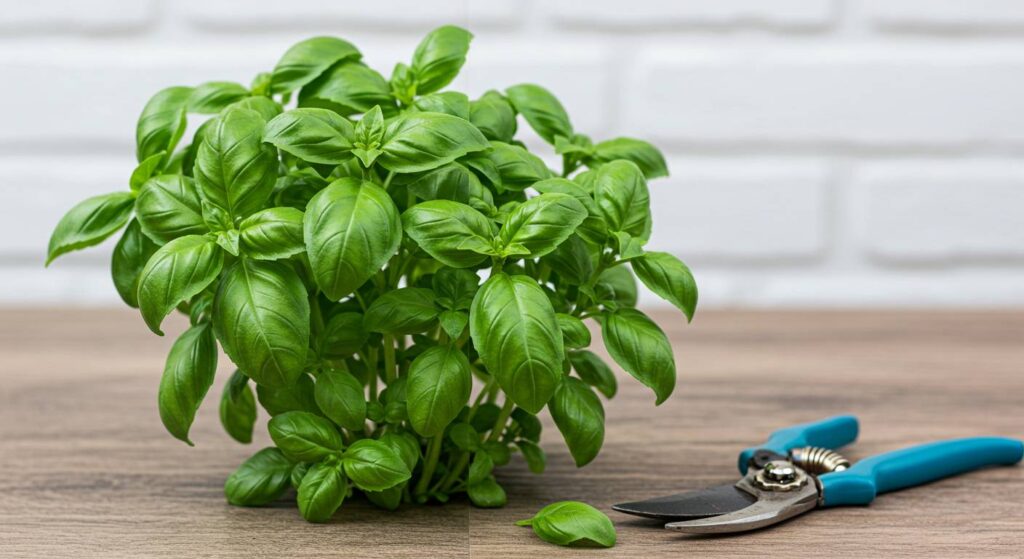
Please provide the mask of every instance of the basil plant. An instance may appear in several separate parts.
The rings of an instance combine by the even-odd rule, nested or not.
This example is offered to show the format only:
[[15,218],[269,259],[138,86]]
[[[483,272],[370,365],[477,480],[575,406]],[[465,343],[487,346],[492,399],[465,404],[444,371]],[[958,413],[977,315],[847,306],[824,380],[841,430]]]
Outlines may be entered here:
[[[260,406],[268,416],[272,445],[255,453],[227,479],[227,501],[248,507],[271,503],[294,487],[299,511],[308,521],[326,521],[356,489],[376,505],[392,510],[404,502],[444,501],[463,491],[477,507],[502,506],[507,497],[492,473],[518,451],[536,474],[546,466],[537,414],[547,408],[578,467],[593,460],[603,444],[603,400],[616,394],[616,376],[591,346],[590,320],[599,326],[610,357],[663,401],[672,393],[676,374],[671,345],[660,327],[635,307],[639,280],[692,318],[698,295],[689,269],[673,255],[643,249],[652,229],[647,180],[668,174],[662,154],[648,142],[622,137],[596,143],[575,131],[562,105],[548,90],[528,83],[474,98],[445,88],[463,66],[472,34],[446,25],[433,31],[418,45],[409,64],[398,63],[388,78],[367,66],[355,46],[337,37],[314,37],[290,47],[271,72],[257,75],[250,86],[221,81],[162,89],[145,105],[136,129],[138,163],[124,191],[89,198],[71,209],[57,225],[49,244],[48,260],[98,243],[121,230],[110,265],[118,294],[157,335],[172,310],[188,315],[190,327],[173,342],[158,389],[159,415],[171,435],[191,445],[190,426],[215,377],[219,346],[237,368],[224,384],[218,409],[225,432],[241,443],[250,443]],[[516,138],[520,116],[562,159],[557,173]],[[197,125],[190,141],[180,146],[190,120]]]

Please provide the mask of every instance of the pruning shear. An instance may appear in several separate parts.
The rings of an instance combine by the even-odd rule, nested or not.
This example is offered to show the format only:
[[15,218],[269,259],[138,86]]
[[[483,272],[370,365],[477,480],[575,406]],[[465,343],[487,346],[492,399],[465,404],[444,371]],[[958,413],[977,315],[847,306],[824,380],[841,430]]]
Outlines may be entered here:
[[938,441],[876,455],[853,465],[835,450],[855,441],[859,430],[858,420],[854,416],[844,415],[776,430],[764,444],[740,452],[738,467],[743,476],[737,483],[647,500],[613,505],[615,511],[666,521],[666,528],[688,533],[705,534],[742,532],[774,525],[813,509],[850,505],[868,505],[879,494],[920,485],[987,466],[1016,464],[1024,457],[1024,441],[998,437],[980,437]]

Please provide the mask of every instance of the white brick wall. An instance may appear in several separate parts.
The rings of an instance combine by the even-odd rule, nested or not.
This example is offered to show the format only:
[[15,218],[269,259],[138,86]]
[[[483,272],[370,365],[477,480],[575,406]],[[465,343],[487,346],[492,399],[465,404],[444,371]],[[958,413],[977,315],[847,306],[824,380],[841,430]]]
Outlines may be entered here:
[[134,119],[150,94],[163,86],[226,78],[247,83],[255,72],[270,68],[287,45],[312,34],[337,34],[357,43],[371,64],[387,74],[395,61],[407,59],[423,32],[446,21],[468,27],[476,34],[470,60],[455,86],[474,94],[524,81],[540,82],[561,97],[578,129],[599,139],[622,133],[655,140],[668,155],[672,177],[651,184],[656,223],[651,248],[678,253],[694,268],[707,306],[1024,306],[1024,3],[1014,0],[542,0],[421,0],[246,2],[235,0],[0,0],[0,107],[0,191],[4,200],[0,231],[0,304],[115,303],[107,267],[112,241],[93,251],[67,256],[44,271],[42,261],[49,230],[69,205],[88,195],[125,188],[132,166]]

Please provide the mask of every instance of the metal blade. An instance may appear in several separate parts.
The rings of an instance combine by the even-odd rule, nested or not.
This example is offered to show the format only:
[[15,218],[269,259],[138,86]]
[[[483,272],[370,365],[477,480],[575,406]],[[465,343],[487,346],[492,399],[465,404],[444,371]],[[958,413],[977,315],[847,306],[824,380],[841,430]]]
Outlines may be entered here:
[[666,522],[704,518],[733,512],[747,507],[756,502],[756,497],[737,488],[735,484],[725,484],[704,489],[662,497],[613,505],[613,510],[634,515],[666,521]]
[[688,533],[703,534],[740,532],[758,529],[781,522],[815,508],[818,500],[818,491],[815,483],[809,483],[801,488],[785,492],[761,490],[751,485],[749,479],[745,478],[736,484],[738,488],[754,496],[756,502],[748,507],[724,515],[666,524],[666,528]]

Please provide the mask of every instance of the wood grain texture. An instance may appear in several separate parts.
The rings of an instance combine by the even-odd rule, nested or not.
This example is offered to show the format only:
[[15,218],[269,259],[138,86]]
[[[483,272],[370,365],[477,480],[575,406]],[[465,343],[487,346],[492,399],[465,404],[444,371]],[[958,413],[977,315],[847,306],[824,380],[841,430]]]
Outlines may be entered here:
[[[191,449],[164,433],[156,410],[156,392],[166,350],[183,323],[168,323],[168,338],[152,337],[135,312],[11,310],[0,314],[0,557],[470,557],[734,557],[781,556],[864,557],[1021,557],[1024,540],[1024,467],[990,469],[881,497],[870,507],[816,511],[772,529],[730,538],[684,536],[609,510],[610,504],[735,480],[735,454],[780,426],[844,412],[858,413],[862,421],[861,440],[846,453],[852,459],[939,438],[981,435],[1024,436],[1024,313],[956,312],[702,313],[690,327],[675,313],[656,314],[674,342],[681,377],[674,397],[656,409],[650,391],[625,376],[620,377],[620,395],[606,405],[608,429],[603,452],[588,468],[577,470],[546,413],[544,447],[550,459],[547,473],[532,476],[518,456],[498,474],[509,494],[509,507],[497,510],[473,509],[462,499],[446,506],[404,506],[396,513],[384,513],[357,499],[346,503],[330,525],[307,525],[289,502],[262,509],[233,508],[223,501],[223,480],[246,456],[268,442],[262,415],[257,440],[250,448],[231,442],[218,425],[216,403],[231,366],[222,357],[218,380],[199,414]],[[562,549],[544,543],[513,523],[552,501],[582,499],[608,512],[618,529],[619,544],[612,550]]]

